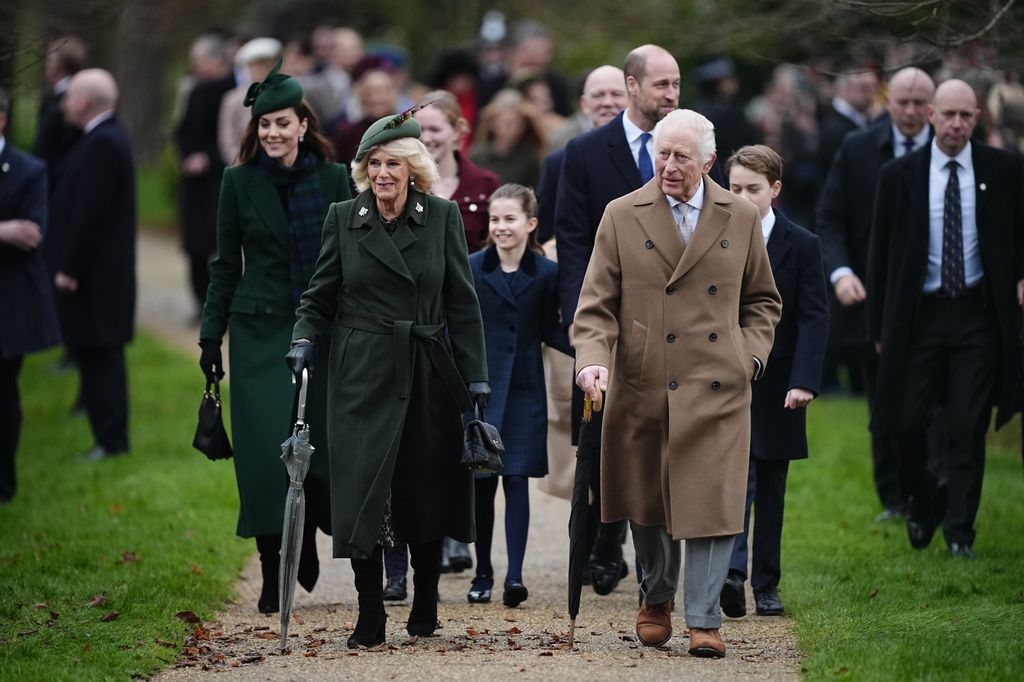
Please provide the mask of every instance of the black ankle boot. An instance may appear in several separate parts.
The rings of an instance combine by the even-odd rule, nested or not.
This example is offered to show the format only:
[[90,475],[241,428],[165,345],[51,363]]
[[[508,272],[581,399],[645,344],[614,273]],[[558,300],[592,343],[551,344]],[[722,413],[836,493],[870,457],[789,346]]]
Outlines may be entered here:
[[316,543],[316,526],[311,529],[307,526],[304,531],[300,560],[297,575],[297,582],[308,592],[312,592],[318,580],[320,568]]
[[257,606],[260,613],[268,614],[279,612],[279,586],[280,550],[281,536],[277,535],[270,536],[257,536],[256,542],[260,555],[262,578],[262,586]]
[[381,549],[378,545],[368,559],[352,559],[351,562],[355,576],[355,584],[358,594],[359,613],[354,631],[347,642],[349,648],[376,646],[385,642],[385,626],[387,618],[383,601],[383,565]]
[[437,609],[438,593],[438,586],[441,570],[441,555],[442,539],[418,545],[410,545],[410,557],[413,570],[414,598],[407,624],[407,632],[412,636],[430,636],[434,634],[438,625]]

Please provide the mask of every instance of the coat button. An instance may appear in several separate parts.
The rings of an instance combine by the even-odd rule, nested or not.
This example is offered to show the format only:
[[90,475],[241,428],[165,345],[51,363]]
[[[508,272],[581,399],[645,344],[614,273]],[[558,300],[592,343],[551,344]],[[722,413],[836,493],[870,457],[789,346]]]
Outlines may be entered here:
[[272,314],[274,309],[270,306],[265,306],[264,309],[264,313],[267,314]]
[[673,381],[668,384],[668,388],[673,391],[677,389],[679,387],[678,386],[677,382]]
[[666,340],[670,343],[674,343],[675,339],[676,341],[676,337],[675,335],[671,333],[667,335]]
[[475,212],[479,209],[478,208],[477,204],[474,203],[470,204],[468,208],[470,212]]
[[666,289],[666,294],[670,295],[674,293],[675,289],[674,286],[668,286]]
[[649,249],[653,249],[654,245],[653,241],[649,240],[646,240],[644,244],[645,248]]
[[729,245],[729,241],[726,239],[720,242],[722,248],[728,248]]
[[717,333],[713,332],[709,334],[709,341],[713,342],[717,342],[718,337]]
[[721,387],[721,383],[717,380],[712,382],[711,386],[712,390],[718,391]]
[[711,295],[712,295],[716,294],[718,290],[716,285],[710,285],[707,291]]

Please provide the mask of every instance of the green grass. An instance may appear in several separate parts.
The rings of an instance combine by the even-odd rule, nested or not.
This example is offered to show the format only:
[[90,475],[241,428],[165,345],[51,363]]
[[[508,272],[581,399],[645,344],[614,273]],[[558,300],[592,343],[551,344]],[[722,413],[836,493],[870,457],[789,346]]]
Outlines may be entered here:
[[976,524],[975,562],[948,558],[940,529],[928,550],[916,551],[909,547],[904,523],[873,523],[873,516],[880,510],[871,479],[865,405],[860,400],[823,400],[810,408],[811,459],[791,465],[788,489],[781,589],[788,611],[795,617],[796,631],[805,656],[801,667],[806,679],[853,679],[860,680],[929,679],[970,680],[1019,679],[1024,665],[1024,516],[1020,512],[1024,489],[1020,449],[1020,426],[1017,420],[990,438],[981,507]]
[[[77,462],[73,456],[92,445],[86,419],[68,416],[78,383],[72,374],[54,374],[55,351],[27,359],[21,378],[25,419],[18,459],[19,488],[14,503],[0,508],[0,680],[121,679],[149,675],[173,660],[187,627],[174,613],[185,610],[210,618],[230,597],[244,559],[252,550],[251,542],[234,538],[237,498],[231,461],[210,462],[190,447],[202,377],[192,361],[143,335],[129,349],[132,454],[118,459],[96,463]],[[89,604],[98,594],[107,600],[100,607]],[[118,619],[103,623],[102,615],[118,612]]]
[[166,228],[177,226],[179,218],[176,203],[176,196],[178,180],[177,169],[177,155],[169,145],[165,150],[159,162],[152,166],[140,166],[136,172],[138,219],[140,226]]

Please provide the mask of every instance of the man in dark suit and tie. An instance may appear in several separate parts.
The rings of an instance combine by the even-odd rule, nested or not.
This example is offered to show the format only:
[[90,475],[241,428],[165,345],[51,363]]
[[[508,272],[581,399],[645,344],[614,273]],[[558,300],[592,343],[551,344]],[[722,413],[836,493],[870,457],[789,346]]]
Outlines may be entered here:
[[47,194],[48,184],[45,164],[40,160],[13,147],[4,137],[10,100],[6,92],[0,88],[0,505],[10,502],[16,491],[15,460],[22,422],[18,379],[24,355],[59,344],[59,331],[49,278],[39,247],[47,225]]
[[[885,163],[927,145],[931,137],[931,129],[928,123],[928,111],[934,92],[934,82],[924,71],[910,66],[897,72],[889,79],[886,106],[889,115],[866,130],[848,133],[835,157],[817,207],[816,225],[822,244],[826,269],[835,294],[832,313],[830,335],[833,347],[852,354],[860,360],[869,406],[875,394],[878,357],[867,335],[864,303],[867,296],[862,278],[866,278],[869,243],[878,173]],[[872,434],[871,446],[875,487],[883,508],[876,520],[881,521],[901,517],[905,512],[905,498],[899,487],[898,456],[891,440],[878,434]]]
[[61,110],[61,102],[71,77],[84,67],[87,59],[87,48],[82,40],[74,36],[64,36],[50,43],[47,51],[43,76],[52,91],[41,100],[37,129],[32,153],[46,163],[51,192],[60,178],[64,160],[73,144],[81,134],[81,130],[67,124],[64,120]]
[[58,295],[58,309],[63,337],[80,367],[82,398],[95,439],[95,446],[84,456],[88,459],[100,459],[128,451],[127,383],[124,346],[133,337],[136,293],[135,262],[136,224],[134,166],[128,137],[114,115],[117,101],[117,86],[112,76],[102,69],[86,69],[73,76],[61,106],[66,120],[84,132],[68,157],[64,176],[56,189],[51,220],[53,238],[46,250]]
[[[929,118],[935,133],[930,145],[882,167],[869,258],[867,290],[868,329],[880,352],[878,382],[871,418],[872,431],[896,438],[900,456],[900,484],[909,497],[907,530],[912,547],[926,548],[940,522],[952,557],[973,558],[974,522],[979,505],[984,467],[985,437],[993,404],[997,406],[996,429],[1006,423],[1018,408],[1021,307],[1024,303],[1024,165],[1021,158],[970,140],[979,115],[976,94],[966,82],[951,79],[938,86]],[[926,465],[926,426],[936,404],[944,404],[947,434],[948,493],[940,494]]]
[[[596,231],[608,203],[638,188],[654,176],[652,129],[663,117],[678,107],[681,73],[675,58],[665,49],[654,45],[636,47],[627,56],[623,68],[628,101],[626,110],[609,123],[576,138],[567,144],[558,185],[554,222],[559,269],[559,292],[563,323],[568,324],[570,335],[584,276],[594,247]],[[621,552],[627,527],[625,520],[599,525],[591,559],[591,575],[595,592],[609,594],[628,571]],[[582,392],[574,388],[574,433],[578,433],[576,421],[582,412]],[[599,508],[599,482],[593,482],[595,508]]]

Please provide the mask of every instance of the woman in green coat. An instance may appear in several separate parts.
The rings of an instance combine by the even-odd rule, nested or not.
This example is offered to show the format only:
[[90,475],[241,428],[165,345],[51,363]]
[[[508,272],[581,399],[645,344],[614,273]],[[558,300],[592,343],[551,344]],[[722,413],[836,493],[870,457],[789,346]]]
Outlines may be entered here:
[[[257,607],[263,614],[278,611],[279,554],[288,477],[282,461],[280,444],[290,435],[295,390],[290,375],[279,359],[288,349],[298,301],[313,274],[328,206],[351,196],[344,166],[330,162],[334,148],[320,133],[316,116],[304,100],[301,84],[275,68],[265,81],[252,85],[244,103],[252,108],[252,117],[241,146],[238,164],[225,170],[221,186],[217,231],[217,253],[211,264],[211,278],[200,329],[201,367],[209,379],[222,374],[221,339],[227,330],[232,374],[231,415],[235,468],[241,506],[236,534],[256,538],[264,581]],[[307,418],[317,450],[305,486],[308,502],[299,581],[309,591],[315,585],[319,571],[314,538],[318,527],[330,533],[324,382],[316,376],[309,387]]]
[[302,297],[287,363],[296,374],[311,363],[319,335],[333,329],[328,373],[328,402],[333,544],[335,557],[351,557],[359,603],[359,617],[348,646],[371,646],[384,641],[382,545],[408,542],[413,570],[414,598],[406,628],[410,635],[428,636],[437,628],[437,590],[443,537],[469,542],[475,538],[472,475],[459,466],[462,437],[461,413],[471,409],[474,400],[485,403],[488,392],[482,320],[466,252],[465,233],[457,204],[428,194],[439,172],[420,139],[420,124],[407,113],[377,120],[362,137],[351,171],[361,193],[353,200],[331,206],[324,229],[324,245],[309,289]]

